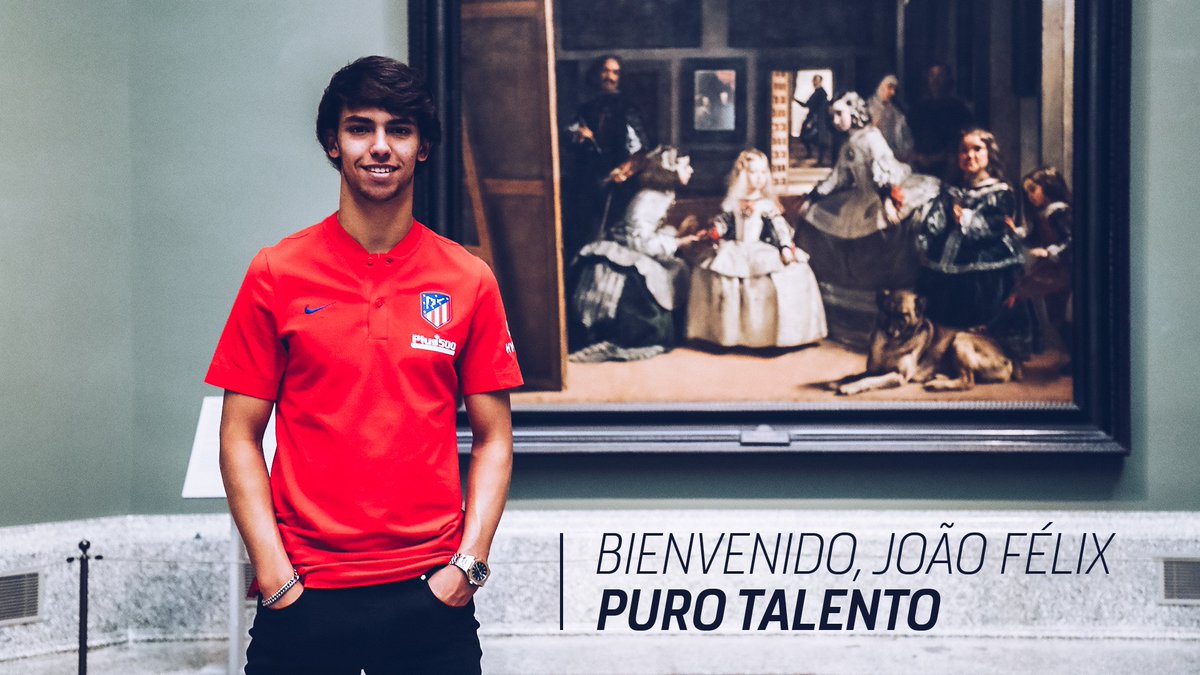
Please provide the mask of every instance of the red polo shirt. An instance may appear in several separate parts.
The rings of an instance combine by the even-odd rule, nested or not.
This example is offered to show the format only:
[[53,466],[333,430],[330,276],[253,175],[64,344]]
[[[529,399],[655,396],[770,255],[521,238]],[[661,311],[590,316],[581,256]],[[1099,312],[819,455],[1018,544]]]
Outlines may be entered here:
[[276,403],[277,450],[271,472],[272,499],[285,548],[308,588],[336,588],[385,583],[415,577],[456,553],[461,538],[462,500],[456,439],[456,410],[462,395],[509,389],[522,383],[496,282],[486,263],[416,222],[411,231],[387,254],[369,254],[341,227],[336,214],[259,252],[250,265],[206,377],[208,384]]

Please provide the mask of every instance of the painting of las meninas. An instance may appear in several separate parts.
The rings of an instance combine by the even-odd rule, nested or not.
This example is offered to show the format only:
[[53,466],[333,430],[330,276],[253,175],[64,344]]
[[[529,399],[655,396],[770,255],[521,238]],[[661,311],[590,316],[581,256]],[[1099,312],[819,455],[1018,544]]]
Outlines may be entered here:
[[1079,317],[1099,297],[1079,244],[1097,231],[1080,218],[1078,149],[1080,9],[1073,0],[958,2],[954,0],[742,0],[718,3],[694,0],[547,0],[543,2],[462,2],[459,51],[463,116],[460,237],[491,261],[500,280],[529,388],[515,395],[516,406],[703,406],[715,404],[847,406],[899,402],[935,406],[984,403],[1043,409],[1072,405],[1087,367],[1079,355],[1098,339]]

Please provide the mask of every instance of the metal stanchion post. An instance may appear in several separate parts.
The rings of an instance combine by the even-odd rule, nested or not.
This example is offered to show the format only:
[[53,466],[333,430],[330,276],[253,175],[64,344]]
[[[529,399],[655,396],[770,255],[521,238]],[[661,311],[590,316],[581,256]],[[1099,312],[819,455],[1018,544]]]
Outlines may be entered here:
[[[82,554],[77,558],[80,562],[79,624],[78,649],[78,675],[86,675],[87,670],[88,585],[89,561],[92,557],[97,560],[103,559],[102,555],[89,556],[88,551],[92,545],[88,540],[84,539],[77,544]],[[69,557],[66,562],[70,563],[75,561],[77,557]]]

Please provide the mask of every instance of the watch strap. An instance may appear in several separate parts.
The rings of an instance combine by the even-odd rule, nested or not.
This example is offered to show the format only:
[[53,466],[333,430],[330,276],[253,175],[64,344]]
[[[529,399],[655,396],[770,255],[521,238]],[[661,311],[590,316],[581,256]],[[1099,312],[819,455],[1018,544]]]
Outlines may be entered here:
[[449,564],[458,568],[463,571],[469,584],[480,587],[484,586],[491,573],[490,568],[486,562],[469,554],[461,553],[455,553],[450,560]]

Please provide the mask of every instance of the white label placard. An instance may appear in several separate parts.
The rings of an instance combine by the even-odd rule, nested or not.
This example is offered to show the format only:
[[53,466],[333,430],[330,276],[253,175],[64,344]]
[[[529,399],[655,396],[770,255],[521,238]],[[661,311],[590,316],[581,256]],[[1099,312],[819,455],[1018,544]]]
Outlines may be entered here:
[[[219,468],[219,429],[222,405],[222,396],[208,396],[203,399],[182,492],[182,498],[224,498],[225,494]],[[263,444],[266,466],[270,469],[276,449],[275,426],[275,417],[273,411],[264,433]]]

